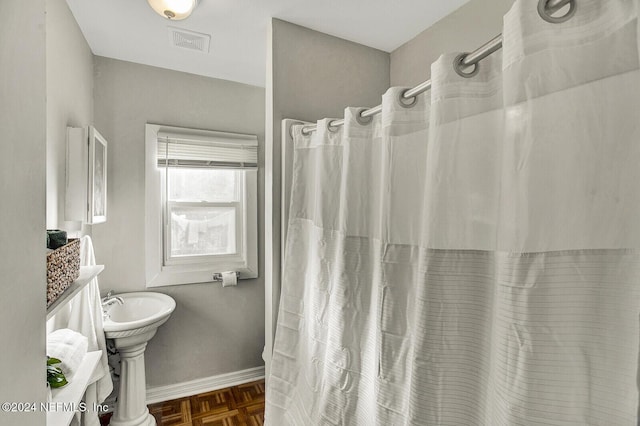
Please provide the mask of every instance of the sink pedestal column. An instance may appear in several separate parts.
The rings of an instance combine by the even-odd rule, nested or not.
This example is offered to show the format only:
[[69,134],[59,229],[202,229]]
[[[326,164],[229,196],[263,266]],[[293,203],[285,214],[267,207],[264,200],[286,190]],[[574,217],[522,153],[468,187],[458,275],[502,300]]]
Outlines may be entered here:
[[116,338],[116,346],[119,350],[121,361],[121,370],[119,392],[117,403],[114,414],[109,425],[116,426],[156,426],[155,418],[150,414],[146,404],[146,384],[144,354],[147,345],[146,341],[132,346],[120,347]]

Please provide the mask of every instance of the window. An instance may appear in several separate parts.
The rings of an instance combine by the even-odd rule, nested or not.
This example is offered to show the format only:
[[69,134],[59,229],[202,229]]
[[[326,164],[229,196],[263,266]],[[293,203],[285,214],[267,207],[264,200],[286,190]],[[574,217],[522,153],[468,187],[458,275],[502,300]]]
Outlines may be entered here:
[[255,136],[189,129],[147,124],[146,129],[147,168],[146,173],[146,278],[148,287],[212,281],[212,273],[231,270],[239,272],[241,278],[256,278],[257,272],[257,140]]
[[164,265],[209,261],[213,261],[220,256],[236,255],[242,247],[243,223],[242,219],[243,205],[243,172],[234,170],[179,168],[169,168],[165,171],[166,177],[166,197],[164,213],[164,226],[165,246]]

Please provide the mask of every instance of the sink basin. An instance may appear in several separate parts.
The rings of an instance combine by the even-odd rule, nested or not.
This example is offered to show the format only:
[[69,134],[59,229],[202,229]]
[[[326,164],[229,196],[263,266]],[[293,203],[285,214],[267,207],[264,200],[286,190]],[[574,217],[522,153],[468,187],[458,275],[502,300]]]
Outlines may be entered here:
[[114,304],[107,309],[103,326],[107,338],[126,337],[121,336],[122,332],[130,332],[126,335],[131,336],[131,332],[139,330],[141,332],[147,331],[151,328],[156,328],[165,322],[174,310],[176,305],[174,299],[164,294],[152,292],[134,292],[121,294],[117,295],[122,298],[124,302],[123,304]]

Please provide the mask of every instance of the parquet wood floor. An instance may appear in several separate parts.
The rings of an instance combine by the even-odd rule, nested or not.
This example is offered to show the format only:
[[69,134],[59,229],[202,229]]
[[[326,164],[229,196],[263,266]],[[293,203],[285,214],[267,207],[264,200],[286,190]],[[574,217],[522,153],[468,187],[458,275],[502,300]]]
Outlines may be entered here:
[[150,412],[156,419],[158,426],[263,426],[264,420],[265,384],[262,380],[215,391],[155,404],[149,405]]

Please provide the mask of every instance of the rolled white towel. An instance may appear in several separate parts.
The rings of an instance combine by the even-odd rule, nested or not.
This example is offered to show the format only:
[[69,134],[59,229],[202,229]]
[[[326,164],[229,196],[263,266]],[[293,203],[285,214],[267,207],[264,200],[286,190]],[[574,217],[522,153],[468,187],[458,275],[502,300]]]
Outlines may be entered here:
[[62,363],[56,366],[61,369],[69,382],[78,369],[88,349],[88,340],[86,336],[69,329],[59,329],[47,335],[47,355],[54,358],[58,358]]

